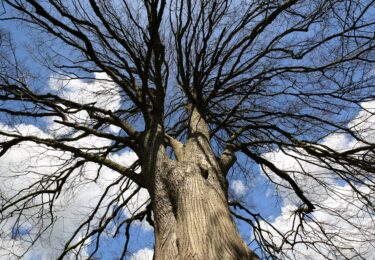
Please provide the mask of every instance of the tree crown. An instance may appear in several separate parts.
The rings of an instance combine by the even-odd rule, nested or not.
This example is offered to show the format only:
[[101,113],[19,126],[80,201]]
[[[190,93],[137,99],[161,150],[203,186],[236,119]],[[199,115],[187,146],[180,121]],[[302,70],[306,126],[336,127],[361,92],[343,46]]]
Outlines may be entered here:
[[[55,158],[47,174],[42,163],[38,162],[9,175],[19,179],[22,175],[33,176],[21,189],[1,190],[1,218],[14,232],[24,223],[36,223],[32,241],[38,239],[54,222],[54,214],[61,203],[61,197],[69,196],[70,187],[103,180],[99,199],[67,240],[62,255],[81,250],[90,241],[100,241],[100,236],[143,188],[152,193],[154,143],[165,147],[169,161],[184,161],[183,148],[189,141],[200,136],[207,140],[220,165],[224,177],[233,182],[232,175],[243,171],[245,178],[260,175],[259,170],[249,173],[252,164],[258,165],[262,175],[283,200],[293,218],[286,231],[232,194],[230,200],[233,216],[249,224],[254,233],[253,244],[264,257],[284,258],[303,255],[298,245],[302,244],[322,255],[329,251],[333,258],[363,256],[369,253],[355,245],[350,245],[351,241],[370,247],[375,237],[370,229],[374,210],[374,129],[373,123],[374,103],[374,36],[375,14],[373,1],[242,1],[167,1],[163,0],[127,1],[62,1],[2,0],[5,11],[1,16],[2,21],[17,20],[36,35],[32,51],[35,59],[51,73],[48,83],[26,69],[7,32],[1,30],[0,47],[0,99],[1,103],[0,154],[4,158],[21,147],[36,145],[34,158]],[[130,216],[117,225],[116,235],[126,224],[125,234],[129,235],[130,225],[133,221],[147,219],[152,224],[151,207],[147,198],[144,204],[132,210]],[[324,222],[321,213],[340,223],[346,222],[344,232],[333,224]],[[121,161],[130,151],[137,155],[131,165]],[[329,200],[330,196],[345,203],[346,212]],[[110,181],[105,180],[111,171],[119,173]],[[335,145],[335,140],[342,140],[342,145]],[[347,237],[348,229],[355,230]]]

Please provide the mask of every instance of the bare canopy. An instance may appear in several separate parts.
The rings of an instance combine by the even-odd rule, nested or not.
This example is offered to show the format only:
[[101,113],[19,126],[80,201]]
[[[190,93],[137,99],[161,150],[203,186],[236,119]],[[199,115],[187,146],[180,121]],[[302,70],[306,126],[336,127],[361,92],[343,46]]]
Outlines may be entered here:
[[[130,227],[136,221],[147,220],[155,231],[154,259],[303,259],[303,249],[331,259],[364,259],[374,247],[375,174],[375,125],[371,125],[374,108],[367,105],[374,101],[375,21],[375,1],[287,0],[186,0],[105,1],[53,0],[2,0],[1,25],[16,23],[33,33],[34,40],[30,42],[29,51],[19,55],[10,34],[2,27],[0,42],[0,156],[5,157],[13,150],[25,144],[43,147],[34,155],[60,161],[47,174],[40,169],[31,167],[9,174],[7,178],[35,177],[22,188],[12,187],[12,193],[0,189],[0,225],[11,226],[10,233],[0,233],[2,239],[11,236],[24,225],[34,223],[28,237],[29,249],[53,227],[60,199],[85,182],[94,182],[107,177],[109,170],[119,175],[102,190],[99,199],[64,242],[59,258],[80,255],[90,243],[89,258],[95,258],[103,234],[115,223],[114,236],[126,235],[126,241],[116,257],[127,257]],[[250,182],[261,173],[280,199],[291,198],[294,204],[287,229],[276,225],[253,206],[228,193],[233,171],[239,172]],[[128,217],[122,213],[141,190],[147,190],[149,199]],[[53,77],[60,79],[48,83],[46,77],[36,75],[25,60],[32,56]],[[297,166],[283,168],[270,157],[271,153],[282,154],[293,160]],[[131,166],[113,158],[124,151],[136,153],[137,159]],[[349,205],[338,209],[322,201],[324,196],[337,196]],[[335,136],[346,138],[351,145],[343,148],[327,145],[327,139]],[[248,224],[250,241],[244,241],[237,229],[234,219]],[[64,88],[76,79],[87,83],[73,95],[68,95]],[[89,165],[96,165],[94,178],[83,180]],[[37,134],[22,130],[27,123],[42,129]],[[320,221],[322,214],[335,218],[336,223]],[[9,249],[9,253],[22,257],[26,252],[15,252]],[[355,211],[349,219],[349,207],[355,206]],[[92,82],[101,82],[100,88],[94,89]],[[360,119],[358,115],[366,112],[367,117]],[[65,81],[60,88],[53,86]]]

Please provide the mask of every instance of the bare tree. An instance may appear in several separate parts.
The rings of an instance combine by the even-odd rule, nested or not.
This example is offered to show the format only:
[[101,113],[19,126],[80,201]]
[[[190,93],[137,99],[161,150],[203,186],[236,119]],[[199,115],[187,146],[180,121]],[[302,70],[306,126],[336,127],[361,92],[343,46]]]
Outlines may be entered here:
[[[54,74],[64,78],[93,80],[93,73],[106,75],[104,87],[94,93],[98,99],[110,96],[116,88],[121,106],[111,109],[101,102],[79,102],[45,86],[46,82],[34,80],[18,62],[11,42],[2,37],[0,84],[1,115],[13,122],[48,119],[64,129],[63,133],[50,136],[25,133],[13,125],[0,130],[2,156],[23,143],[41,145],[46,157],[49,150],[63,153],[53,174],[39,174],[30,185],[9,197],[1,193],[1,219],[4,223],[15,216],[27,215],[43,224],[32,240],[31,245],[53,224],[56,201],[61,193],[68,192],[73,178],[78,184],[87,164],[98,164],[97,177],[104,166],[122,175],[108,186],[97,205],[66,242],[60,258],[77,253],[89,241],[94,242],[96,248],[89,257],[94,257],[100,242],[100,236],[142,187],[151,195],[148,204],[131,217],[118,224],[118,229],[126,224],[126,236],[133,221],[146,219],[155,227],[154,259],[259,259],[241,238],[232,217],[250,225],[259,257],[279,259],[292,258],[298,245],[303,244],[326,257],[334,259],[365,258],[365,253],[348,244],[367,242],[373,246],[375,235],[368,227],[350,219],[343,212],[321,203],[311,192],[315,187],[326,194],[335,194],[356,206],[358,216],[372,220],[375,210],[374,155],[375,140],[365,133],[374,130],[366,124],[374,111],[368,108],[369,116],[356,124],[349,124],[365,102],[374,100],[375,9],[374,1],[288,0],[283,1],[269,0],[260,1],[231,0],[167,1],[163,0],[119,1],[2,0],[4,11],[2,20],[16,20],[34,31],[40,40],[33,43],[34,55]],[[292,196],[296,202],[292,228],[287,232],[280,230],[249,206],[228,196],[229,173],[236,165],[246,173],[251,163],[258,164],[271,184]],[[320,222],[316,214],[323,212],[343,219],[349,227],[363,235],[354,239],[333,224]],[[279,150],[295,159],[301,167],[292,170],[282,169],[264,154]],[[344,150],[325,145],[324,139],[334,134],[347,136],[355,145]],[[138,159],[130,168],[113,159],[112,155],[124,150],[136,153]],[[76,145],[89,136],[107,140],[105,145]],[[350,188],[350,196],[332,188],[338,183]],[[318,166],[321,172],[310,171],[306,164]],[[18,174],[35,174],[35,170],[28,169]],[[113,186],[119,187],[116,195],[109,192]],[[122,249],[125,258],[128,240]],[[118,132],[109,131],[110,127],[117,127]],[[130,189],[134,182],[137,188]],[[86,115],[83,121],[80,114]]]

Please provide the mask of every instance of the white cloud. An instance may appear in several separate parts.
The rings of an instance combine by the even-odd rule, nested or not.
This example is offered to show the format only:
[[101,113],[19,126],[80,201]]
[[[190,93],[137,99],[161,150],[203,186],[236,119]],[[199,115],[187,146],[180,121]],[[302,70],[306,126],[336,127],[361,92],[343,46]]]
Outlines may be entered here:
[[350,122],[349,127],[350,127],[355,131],[364,139],[369,142],[371,142],[375,143],[375,133],[374,135],[375,129],[375,101],[369,101],[371,102],[367,102],[361,103],[362,109],[354,120]]
[[97,107],[112,111],[117,110],[120,106],[121,97],[120,96],[120,90],[118,86],[109,78],[107,74],[103,73],[95,73],[94,76],[95,80],[91,82],[86,82],[81,79],[77,79],[66,77],[61,77],[57,76],[53,77],[50,77],[49,85],[52,90],[58,91],[59,95],[64,98],[82,104],[91,104]]
[[[105,167],[104,166],[99,177],[96,181],[92,181],[96,176],[99,166],[93,163],[87,163],[83,172],[75,171],[68,180],[59,198],[55,201],[54,210],[54,223],[39,239],[24,257],[24,259],[55,259],[62,251],[64,244],[81,222],[85,220],[97,204],[106,187],[119,177],[119,174]],[[3,198],[11,199],[18,191],[27,188],[45,176],[53,175],[70,156],[62,152],[51,150],[45,147],[26,142],[12,149],[0,158],[0,192]],[[37,209],[26,210],[20,220],[23,229],[30,229],[27,235],[16,239],[12,238],[12,227],[16,220],[17,214],[1,223],[0,246],[0,257],[8,255],[10,251],[20,255],[30,244],[22,239],[29,240],[36,236],[38,231],[50,223],[50,216],[46,213],[41,224]],[[142,204],[145,208],[145,202],[149,197],[147,192],[143,188],[137,197],[133,198],[124,210],[127,217],[135,213]],[[119,163],[128,166],[137,158],[131,151],[118,155],[113,155]],[[120,186],[115,186],[102,204],[106,205],[110,200],[109,196],[119,192]],[[123,197],[127,197],[137,187],[133,184]],[[153,229],[147,224],[142,222],[141,227],[147,230]],[[99,218],[104,212],[104,207],[95,215]],[[96,217],[92,222],[93,228],[98,223]],[[40,197],[33,202],[39,203]],[[20,194],[28,194],[28,190]]]
[[231,183],[231,188],[236,196],[241,196],[245,195],[246,191],[246,187],[245,186],[241,180],[233,180]]
[[[293,192],[280,186],[279,190],[284,203],[279,216],[270,223],[273,227],[262,221],[262,227],[271,233],[264,233],[268,240],[277,247],[283,245],[287,257],[294,259],[305,259],[318,260],[324,257],[328,259],[342,259],[339,253],[340,249],[349,260],[357,254],[361,255],[364,259],[371,259],[375,254],[375,235],[373,213],[366,210],[366,198],[375,201],[375,195],[368,185],[358,184],[351,186],[343,182],[338,182],[334,174],[321,165],[319,161],[305,155],[303,151],[283,151],[271,152],[262,156],[274,163],[277,167],[288,172],[297,184],[303,188],[304,194],[308,199],[318,205],[316,210],[308,216],[315,220],[308,220],[303,226],[303,232],[299,231],[296,237],[297,228],[301,228],[295,216],[300,200]],[[372,114],[375,110],[375,101],[362,104],[367,110],[362,110],[349,126],[359,132],[366,141],[375,142],[375,121]],[[326,137],[321,144],[338,151],[342,151],[362,145],[345,135],[336,133]],[[283,237],[272,228],[274,227],[292,242],[295,238],[297,242],[305,241],[309,243],[296,243],[293,248],[287,244],[283,243]],[[288,185],[284,180],[267,170],[274,181],[284,185]],[[331,242],[340,247],[339,251],[320,241]],[[363,197],[359,196],[358,192],[362,193]],[[324,236],[323,229],[328,238]]]
[[151,260],[153,259],[153,255],[154,251],[151,249],[147,248],[143,248],[136,252],[131,258],[131,260]]
[[[83,172],[76,171],[68,178],[59,198],[55,200],[54,208],[53,225],[46,231],[26,254],[23,259],[55,259],[62,251],[64,244],[81,222],[85,220],[97,204],[106,187],[121,176],[104,166],[97,181],[91,181],[96,177],[99,167],[93,163],[87,163]],[[0,158],[0,190],[3,202],[7,199],[11,199],[19,192],[24,189],[21,195],[25,195],[37,189],[29,189],[30,186],[46,177],[55,175],[63,168],[63,164],[70,158],[69,154],[54,150],[50,150],[46,147],[27,142],[13,148]],[[11,251],[19,255],[30,245],[26,240],[31,240],[38,235],[38,231],[47,227],[51,222],[51,217],[48,213],[48,204],[44,214],[39,216],[40,207],[28,209],[24,211],[19,221],[23,230],[28,230],[24,235],[17,238],[12,237],[12,228],[19,215],[14,215],[1,222],[0,256],[6,256]],[[33,126],[16,126],[17,130],[40,136],[47,135]],[[122,163],[129,166],[135,157],[129,154],[129,158],[122,156]],[[114,187],[108,195],[114,194],[119,191],[119,187]],[[36,204],[41,202],[42,197],[38,197],[32,203]],[[97,217],[104,213],[105,208],[99,210]],[[125,195],[130,193],[135,187],[134,185]],[[44,195],[44,201],[48,200],[48,195]],[[97,219],[93,219],[93,226],[97,223]],[[108,197],[103,204],[110,202]],[[138,206],[134,203],[133,207]]]
[[[358,202],[358,198],[348,185],[343,187],[336,187],[337,190],[324,200],[319,202],[321,207],[314,212],[311,216],[315,221],[308,220],[303,226],[303,232],[299,231],[297,236],[295,237],[299,223],[295,216],[296,206],[291,204],[283,205],[281,214],[271,223],[274,227],[291,241],[295,238],[297,242],[303,241],[307,244],[296,243],[292,249],[289,244],[284,244],[283,248],[288,256],[292,259],[312,259],[320,260],[324,255],[329,259],[341,259],[337,250],[325,243],[335,243],[348,259],[355,259],[357,253],[365,259],[371,259],[375,254],[375,249],[373,245],[373,241],[367,241],[375,236],[375,232],[373,229],[373,220],[370,214],[367,214],[360,209],[362,203]],[[262,227],[270,232],[266,238],[278,247],[284,242],[282,236],[276,232],[272,227],[263,222]],[[324,230],[326,237],[321,231]]]
[[[40,212],[41,207],[30,208],[24,211],[19,221],[23,233],[15,237],[13,226],[17,220],[18,215],[7,216],[7,219],[0,222],[0,259],[12,258],[11,254],[22,254],[30,246],[30,242],[37,236],[39,230],[47,228],[38,240],[23,257],[23,259],[55,259],[62,251],[66,242],[80,224],[93,210],[106,188],[121,176],[119,174],[105,167],[101,168],[98,176],[99,166],[93,163],[86,163],[83,169],[74,171],[66,181],[60,196],[55,200],[53,214],[53,225],[47,227],[51,222],[51,217],[48,213],[48,205],[44,208],[45,212]],[[22,196],[39,189],[39,187],[28,188],[46,177],[56,176],[75,162],[69,153],[59,151],[29,142],[25,142],[11,148],[5,155],[0,158],[0,203],[3,204],[6,200],[13,199],[19,191]],[[95,81],[91,83],[86,83],[80,80],[59,79],[61,80],[51,80],[50,85],[65,98],[82,103],[93,103],[97,106],[111,110],[117,110],[120,106],[120,97],[117,86],[107,81]],[[31,135],[43,138],[53,138],[60,135],[69,134],[69,129],[49,119],[46,132],[33,125],[22,124],[14,126],[0,125],[0,130],[24,135]],[[109,140],[90,135],[77,141],[68,143],[73,146],[89,148],[105,146],[111,144]],[[145,207],[145,203],[149,198],[147,191],[142,189],[138,196],[134,197],[123,211],[128,218],[137,211],[140,206]],[[109,155],[111,159],[124,166],[130,166],[137,158],[134,152],[128,151]],[[104,214],[105,206],[112,200],[114,195],[124,188],[118,185],[110,189],[107,197],[92,222],[91,228],[95,228],[100,217]],[[79,112],[72,115],[69,120],[81,123],[87,123],[88,117],[84,112]],[[33,200],[30,204],[37,204],[48,200],[49,195],[43,195]],[[123,195],[123,199],[130,195],[136,187],[134,183]],[[147,224],[142,222],[141,226],[147,230],[152,228]],[[102,74],[95,74],[96,78],[109,79]],[[84,248],[81,255],[82,258],[88,252]],[[10,139],[0,135],[0,141]],[[113,128],[108,130],[118,132],[118,129]],[[6,216],[7,212],[3,212],[1,216]],[[75,241],[81,237],[79,233]],[[14,207],[9,208],[10,212]],[[65,165],[70,160],[69,164]]]
[[[121,99],[119,87],[111,81],[105,73],[95,73],[93,77],[96,79],[91,82],[86,82],[80,79],[74,79],[67,77],[58,77],[60,76],[51,77],[49,81],[49,86],[52,90],[57,92],[59,96],[65,99],[76,102],[80,104],[89,104],[92,106],[107,110],[114,111],[118,110],[121,105]],[[67,118],[68,122],[85,124],[90,123],[90,119],[88,113],[83,110],[75,111],[71,109]],[[49,118],[47,123],[49,124],[48,129],[48,133],[54,136],[66,135],[70,133],[69,128],[63,127],[62,125],[54,123],[53,120],[61,120],[61,118]],[[108,130],[115,133],[119,132],[120,128],[111,125]],[[86,143],[90,143],[89,139]]]

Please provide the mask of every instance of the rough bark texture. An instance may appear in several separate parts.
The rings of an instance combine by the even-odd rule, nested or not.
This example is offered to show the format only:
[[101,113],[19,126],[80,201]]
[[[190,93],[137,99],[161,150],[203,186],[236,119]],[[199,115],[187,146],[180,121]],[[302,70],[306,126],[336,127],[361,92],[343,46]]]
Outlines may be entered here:
[[195,127],[191,125],[191,134],[186,144],[175,146],[176,160],[168,159],[165,155],[165,151],[161,144],[156,155],[157,159],[154,165],[154,181],[151,194],[153,203],[155,226],[155,252],[154,259],[158,260],[167,259],[194,259],[199,260],[228,259],[258,259],[256,255],[250,251],[241,238],[231,217],[227,203],[226,182],[218,161],[211,149],[205,124],[200,117],[194,118],[195,114],[193,111],[192,115],[191,124],[196,123]]

